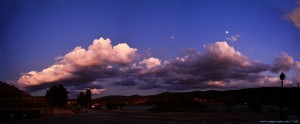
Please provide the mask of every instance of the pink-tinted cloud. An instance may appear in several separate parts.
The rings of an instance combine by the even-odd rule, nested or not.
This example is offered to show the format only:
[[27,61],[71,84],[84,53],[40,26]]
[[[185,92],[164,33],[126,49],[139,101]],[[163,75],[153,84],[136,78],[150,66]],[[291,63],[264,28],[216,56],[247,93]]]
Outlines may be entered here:
[[251,64],[247,57],[243,55],[238,51],[237,51],[232,47],[227,44],[227,42],[223,41],[225,42],[216,42],[215,44],[211,44],[206,46],[206,49],[208,56],[221,61],[227,61],[231,63],[236,64],[240,66],[249,66]]
[[290,12],[287,16],[287,17],[295,26],[296,27],[300,29],[300,7],[295,8],[292,12]]
[[[78,94],[78,91],[86,90],[86,88],[92,89],[93,94],[99,94],[105,91],[104,89],[112,90],[109,88],[120,87],[135,88],[139,90],[145,90],[156,89],[169,91],[176,90],[207,89],[228,89],[252,87],[265,86],[276,86],[280,83],[277,77],[265,76],[260,73],[271,70],[271,66],[263,63],[252,61],[225,41],[205,45],[203,53],[191,48],[186,50],[182,56],[162,61],[160,59],[152,57],[143,58],[143,60],[134,59],[137,54],[135,48],[131,48],[126,44],[120,44],[113,47],[108,39],[105,40],[101,38],[99,40],[95,40],[93,44],[89,46],[87,50],[78,46],[74,50],[59,58],[58,62],[51,66],[39,72],[35,71],[29,72],[21,76],[18,83],[32,89],[40,89],[50,87],[44,84],[62,83],[68,87],[71,91],[75,91],[74,95]],[[271,71],[288,70],[292,68],[294,62],[293,58],[284,53],[280,56],[276,57]],[[287,80],[285,85],[292,85],[291,81]],[[294,66],[299,67],[298,63]],[[298,79],[296,75],[295,80]]]
[[290,70],[293,66],[294,65],[294,61],[293,57],[289,56],[287,53],[283,53],[279,56],[275,57],[274,63],[270,71],[275,72],[273,73],[278,73],[282,71],[286,72]]
[[295,62],[296,73],[293,79],[294,83],[299,83],[300,85],[300,62],[298,61]]
[[259,73],[269,70],[269,66],[265,64],[254,62],[250,60],[245,56],[230,46],[225,41],[206,45],[204,54],[196,51],[197,50],[189,49],[186,51],[187,55],[183,57],[178,57],[175,59],[168,60],[162,63],[159,68],[140,75],[135,75],[134,79],[138,79],[139,80],[134,80],[130,78],[123,79],[120,84],[127,84],[136,85],[141,89],[151,89],[155,88],[171,90],[177,90],[217,88],[230,88],[247,86],[250,87],[257,86],[259,81],[264,77]]
[[92,45],[89,46],[87,50],[81,47],[77,47],[62,57],[60,57],[60,61],[57,62],[53,65],[41,71],[32,71],[24,74],[19,78],[18,83],[25,86],[34,86],[39,85],[44,83],[48,83],[77,78],[80,78],[81,75],[77,74],[83,70],[87,70],[97,72],[97,70],[88,69],[92,67],[97,67],[101,70],[102,69],[98,67],[106,66],[106,69],[110,69],[113,67],[109,64],[125,65],[131,63],[134,59],[136,55],[137,49],[129,47],[126,43],[122,43],[112,47],[110,39],[105,39],[101,38],[94,40]]
[[[258,80],[259,86],[264,87],[280,87],[281,85],[281,80],[278,78],[280,77],[266,76],[262,78],[261,78],[259,82]],[[292,80],[286,79],[284,81],[284,87],[295,87],[295,86]]]
[[280,86],[280,81],[279,77],[266,76],[264,77],[259,81],[260,85],[260,86],[265,87]]
[[98,66],[102,65],[106,63],[127,64],[131,62],[133,62],[132,61],[136,55],[136,53],[137,49],[133,48],[130,48],[126,43],[122,43],[112,47],[110,39],[105,39],[101,38],[98,40],[99,39],[94,40],[93,44],[88,47],[88,51],[80,47],[77,47],[72,51],[65,55],[63,61],[70,63],[74,65],[85,66]]
[[144,60],[140,62],[139,63],[139,64],[144,65],[149,69],[160,66],[161,64],[161,60],[160,60],[156,58],[151,57],[149,58]]
[[72,66],[74,65],[61,63],[57,63],[39,72],[35,71],[31,71],[22,75],[19,79],[18,82],[20,85],[30,86],[39,85],[45,82],[55,82],[55,81],[69,78],[73,78],[76,76],[71,73],[74,72],[76,69]]
[[103,93],[106,89],[99,89],[93,88],[92,90],[91,88],[91,93],[95,95],[98,95]]
[[225,85],[226,84],[222,81],[208,81],[208,85],[210,86],[219,87],[224,87]]

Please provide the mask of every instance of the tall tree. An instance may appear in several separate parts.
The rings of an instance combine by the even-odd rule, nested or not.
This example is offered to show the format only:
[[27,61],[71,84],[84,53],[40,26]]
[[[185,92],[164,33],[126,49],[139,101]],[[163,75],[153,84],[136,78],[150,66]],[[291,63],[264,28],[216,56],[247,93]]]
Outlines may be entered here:
[[50,105],[57,107],[61,107],[65,106],[66,102],[67,104],[68,96],[68,92],[64,86],[62,85],[55,85],[51,87],[49,88],[51,89],[47,90],[46,96],[45,96],[47,101],[48,101]]
[[86,102],[86,106],[87,108],[91,108],[92,104],[92,94],[90,89],[87,89],[85,95]]
[[81,106],[81,107],[85,107],[86,106],[85,103],[85,96],[84,92],[80,92],[79,96],[77,98],[77,104]]

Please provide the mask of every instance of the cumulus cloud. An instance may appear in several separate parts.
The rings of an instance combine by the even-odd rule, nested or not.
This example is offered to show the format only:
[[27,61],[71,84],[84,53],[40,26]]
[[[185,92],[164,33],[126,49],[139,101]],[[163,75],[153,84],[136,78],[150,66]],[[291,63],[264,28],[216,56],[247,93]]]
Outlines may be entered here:
[[[124,87],[139,90],[151,90],[156,89],[168,91],[207,89],[226,89],[263,86],[272,86],[277,84],[278,79],[271,76],[265,76],[260,73],[271,70],[274,72],[278,72],[282,70],[289,70],[294,62],[293,58],[284,53],[280,56],[276,57],[273,66],[262,63],[252,61],[225,41],[204,45],[204,51],[200,52],[192,48],[186,49],[184,55],[163,61],[157,58],[151,57],[143,58],[142,60],[136,59],[137,49],[129,47],[127,44],[119,44],[115,46],[111,46],[111,40],[101,38],[96,40],[86,49],[81,47],[77,47],[66,55],[59,57],[56,63],[41,71],[33,71],[23,74],[18,81],[19,84],[25,86],[30,90],[38,90],[47,88],[54,83],[61,83],[65,85],[69,91],[76,96],[81,90],[92,89],[92,94],[102,94],[107,88],[109,93],[113,91],[108,88],[118,87],[116,88]],[[295,62],[295,66],[300,70],[300,66],[299,62]],[[300,74],[298,74],[294,80],[299,80]]]
[[[147,73],[139,73],[133,78],[138,80],[133,80],[130,78],[126,78],[122,79],[122,83],[117,84],[128,84],[129,81],[131,85],[135,85],[141,89],[155,89],[155,88],[171,90],[185,90],[196,89],[219,88],[231,88],[245,86],[253,86],[264,77],[259,73],[269,70],[270,66],[266,65],[266,64],[254,62],[250,60],[245,56],[230,46],[225,42],[217,42],[213,44],[209,44],[205,46],[205,53],[200,53],[193,49],[186,49],[187,54],[183,57],[179,57],[160,63],[160,67]],[[142,70],[137,72],[143,72]]]
[[72,51],[65,55],[63,62],[67,62],[72,64],[85,67],[83,66],[99,66],[108,63],[127,64],[131,62],[134,58],[136,54],[137,49],[133,48],[130,48],[126,43],[122,43],[112,47],[110,39],[105,39],[101,38],[98,40],[99,39],[94,40],[93,44],[89,46],[88,50],[83,49],[85,48],[77,47]]
[[161,65],[161,60],[160,60],[156,58],[151,57],[151,58],[146,59],[140,62],[139,63],[139,64],[144,65],[149,69],[156,67]]
[[294,61],[293,57],[289,56],[287,53],[283,53],[279,56],[275,57],[274,63],[271,69],[269,70],[275,73],[278,73],[282,71],[286,72],[290,70],[293,66],[294,65]]
[[243,55],[238,51],[237,51],[232,47],[227,44],[227,42],[223,41],[225,42],[217,42],[214,44],[207,45],[206,48],[207,56],[213,58],[211,59],[216,59],[220,61],[225,61],[229,63],[236,64],[240,66],[249,66],[251,64],[247,57]]
[[300,6],[299,6],[296,8],[291,12],[287,15],[287,17],[296,27],[300,29]]
[[21,85],[30,86],[39,85],[46,82],[56,82],[54,81],[70,78],[72,78],[76,76],[71,73],[72,72],[76,69],[71,65],[69,64],[57,63],[39,72],[35,71],[31,71],[22,75],[18,81],[19,84]]
[[59,57],[59,61],[53,65],[41,71],[32,71],[24,74],[19,78],[18,83],[21,85],[28,87],[39,87],[46,84],[53,83],[67,83],[90,82],[96,80],[96,79],[113,75],[118,75],[118,72],[114,69],[112,65],[119,66],[123,66],[132,62],[136,55],[137,49],[129,47],[126,43],[122,43],[112,47],[110,39],[105,39],[101,38],[94,40],[92,45],[91,45],[86,49],[79,47],[74,48],[72,51],[61,57]]

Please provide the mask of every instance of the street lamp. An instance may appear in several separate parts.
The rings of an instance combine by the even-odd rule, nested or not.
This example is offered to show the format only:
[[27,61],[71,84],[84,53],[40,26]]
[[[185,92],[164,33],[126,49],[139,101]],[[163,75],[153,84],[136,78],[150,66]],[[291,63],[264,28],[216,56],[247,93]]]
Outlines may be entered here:
[[[283,100],[283,96],[281,96],[280,100],[281,98],[280,103],[280,117],[283,117],[283,102],[282,104]],[[282,81],[281,84],[281,89],[283,90],[283,81],[285,77],[285,73],[284,75],[283,72],[282,72],[279,77],[280,77],[281,81]],[[282,92],[283,92],[284,91],[282,91]]]
[[283,88],[283,81],[285,77],[285,73],[284,75],[283,72],[280,74],[280,78],[282,82],[281,84],[281,88]]

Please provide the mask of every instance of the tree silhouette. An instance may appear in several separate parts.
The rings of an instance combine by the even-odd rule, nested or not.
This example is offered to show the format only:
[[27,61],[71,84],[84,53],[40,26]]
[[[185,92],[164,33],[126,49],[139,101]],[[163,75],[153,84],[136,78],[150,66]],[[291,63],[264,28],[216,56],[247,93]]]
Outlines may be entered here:
[[65,106],[66,102],[67,104],[68,96],[68,92],[64,86],[62,85],[56,85],[52,86],[49,90],[47,90],[46,96],[45,96],[47,101],[48,101],[50,105],[57,107],[61,107]]
[[85,103],[85,96],[84,92],[80,92],[79,96],[77,98],[77,104],[81,106],[81,107],[85,107],[86,106]]
[[81,106],[81,107],[85,107],[86,108],[86,112],[87,112],[87,108],[91,108],[92,104],[92,97],[91,96],[92,94],[90,89],[87,89],[85,95],[84,92],[80,92],[79,96],[77,98],[77,104]]
[[92,97],[91,96],[92,94],[90,89],[87,89],[85,95],[85,104],[86,108],[91,108],[92,104]]

